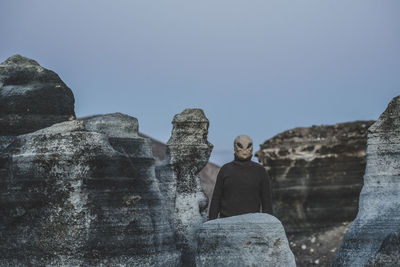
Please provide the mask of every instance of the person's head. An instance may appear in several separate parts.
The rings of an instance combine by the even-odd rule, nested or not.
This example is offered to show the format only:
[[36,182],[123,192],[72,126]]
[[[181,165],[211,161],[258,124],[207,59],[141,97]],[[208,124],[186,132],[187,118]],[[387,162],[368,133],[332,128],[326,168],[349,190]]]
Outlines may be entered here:
[[249,136],[245,135],[241,135],[237,137],[236,137],[234,141],[234,147],[235,155],[239,160],[243,160],[248,159],[252,157],[253,147],[253,142],[251,138]]

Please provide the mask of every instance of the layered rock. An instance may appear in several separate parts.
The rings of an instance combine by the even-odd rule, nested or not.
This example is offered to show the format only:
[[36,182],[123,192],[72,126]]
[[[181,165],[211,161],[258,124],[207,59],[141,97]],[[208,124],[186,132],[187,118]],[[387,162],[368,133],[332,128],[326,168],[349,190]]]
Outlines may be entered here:
[[358,121],[356,122],[342,123],[330,126],[315,126],[307,128],[297,128],[286,131],[266,141],[256,153],[260,163],[266,167],[272,177],[273,185],[273,203],[274,215],[281,220],[286,230],[299,266],[308,266],[317,262],[320,266],[330,266],[334,256],[346,229],[344,226],[354,219],[357,213],[358,196],[362,186],[362,179],[365,169],[366,131],[373,121]]
[[49,126],[53,124],[75,118],[74,107],[74,97],[71,91],[59,77],[57,74],[52,71],[42,67],[35,61],[19,55],[16,55],[9,58],[4,62],[0,64],[0,136],[13,136],[32,132]]
[[[220,168],[219,166],[211,162],[207,162],[206,166],[199,173],[200,177],[200,181],[201,187],[206,195],[210,203],[216,178]],[[156,161],[156,164],[160,164],[167,159],[167,148],[165,144],[149,136],[142,133],[139,133],[140,136],[151,139],[152,143],[152,147],[153,155]]]
[[185,109],[182,113],[175,115],[172,122],[173,128],[171,137],[167,143],[167,153],[169,156],[169,163],[172,167],[176,184],[174,223],[177,236],[178,246],[182,252],[182,262],[183,266],[195,266],[195,253],[197,249],[197,231],[200,226],[206,219],[207,198],[204,193],[201,187],[199,173],[207,163],[213,147],[213,145],[207,141],[209,122],[201,109]]
[[373,125],[369,129],[368,135],[367,164],[364,179],[364,185],[360,194],[359,211],[356,218],[346,233],[339,251],[335,259],[334,266],[397,266],[400,262],[400,175],[400,95],[392,100],[385,111]]
[[199,232],[199,240],[198,253],[196,259],[197,266],[281,266],[283,267],[296,266],[293,254],[290,249],[288,243],[283,227],[279,220],[269,214],[261,213],[253,213],[208,221],[204,223]]
[[152,144],[150,139],[139,137],[137,119],[119,113],[74,120],[74,98],[71,91],[54,72],[44,69],[35,61],[18,55],[8,59],[0,65],[0,208],[1,224],[0,265],[112,265],[135,266],[188,266],[193,263],[197,241],[195,235],[198,228],[204,220],[204,213],[207,201],[200,187],[199,172],[206,165],[213,146],[207,141],[208,121],[201,109],[189,109],[175,116],[171,138],[168,143],[167,159],[157,165],[152,153]]
[[28,265],[103,265],[141,266],[168,265],[174,266],[179,265],[180,255],[174,243],[174,231],[171,223],[173,218],[166,211],[164,198],[159,188],[155,173],[150,140],[138,137],[137,132],[138,125],[136,119],[122,114],[113,114],[86,119],[60,123],[33,133],[19,136],[0,153],[0,192],[1,196],[0,215],[1,238],[0,251],[0,265],[5,266]]

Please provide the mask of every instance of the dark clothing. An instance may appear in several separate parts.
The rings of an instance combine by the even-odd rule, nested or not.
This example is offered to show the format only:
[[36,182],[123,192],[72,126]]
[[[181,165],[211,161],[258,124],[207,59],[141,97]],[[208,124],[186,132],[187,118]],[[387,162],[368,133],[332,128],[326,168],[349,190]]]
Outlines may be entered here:
[[271,179],[263,166],[250,160],[243,161],[235,160],[222,166],[218,174],[212,197],[209,213],[209,220],[216,219],[220,214],[220,217],[226,217],[249,213],[253,213],[260,212],[260,207],[262,212],[272,214],[272,206]]

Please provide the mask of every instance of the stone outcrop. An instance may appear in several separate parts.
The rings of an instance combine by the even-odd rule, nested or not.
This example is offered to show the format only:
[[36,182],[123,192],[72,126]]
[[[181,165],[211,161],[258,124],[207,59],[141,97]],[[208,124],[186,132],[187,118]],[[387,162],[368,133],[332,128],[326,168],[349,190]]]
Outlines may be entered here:
[[200,109],[188,109],[174,117],[172,135],[168,145],[168,159],[156,167],[152,152],[151,140],[138,136],[138,121],[134,118],[120,113],[95,116],[79,120],[63,122],[29,134],[4,138],[0,151],[0,217],[1,237],[3,241],[0,245],[0,265],[94,265],[151,266],[194,266],[197,243],[196,231],[205,220],[207,199],[202,191],[198,174],[208,161],[212,146],[207,140],[208,120]]
[[341,246],[335,259],[334,266],[398,266],[400,262],[400,145],[400,96],[396,96],[390,103],[385,111],[373,125],[369,128],[368,135],[367,160],[366,171],[364,177],[364,184],[360,195],[359,210],[356,218],[348,230],[344,238]]
[[158,185],[151,149],[151,142],[137,135],[138,122],[135,118],[116,113],[84,120],[77,120],[60,123],[33,133],[19,136],[0,153],[0,193],[1,197],[0,214],[1,227],[0,262],[1,266],[34,265],[70,266],[85,265],[131,266],[179,265],[180,254],[175,245],[175,237],[171,215],[167,213],[166,203]]
[[253,213],[208,221],[204,223],[199,232],[199,242],[198,253],[196,259],[197,266],[270,266],[285,267],[296,266],[294,257],[289,247],[285,232],[280,221],[273,216],[263,213]]
[[44,69],[35,61],[18,55],[8,59],[0,65],[0,235],[0,265],[48,265],[167,266],[189,266],[195,262],[194,252],[197,247],[196,231],[205,219],[207,200],[200,187],[199,172],[206,165],[213,146],[207,141],[208,121],[201,109],[188,109],[174,117],[172,134],[164,161],[157,163],[153,156],[151,139],[139,136],[137,119],[120,113],[93,116],[76,120],[74,112],[74,98],[71,91],[54,72]]
[[174,223],[177,236],[178,246],[182,252],[182,262],[183,266],[195,266],[195,253],[197,249],[197,231],[201,224],[206,220],[208,200],[201,187],[199,173],[207,163],[213,147],[207,140],[209,122],[201,109],[187,109],[175,116],[172,122],[173,128],[171,137],[167,143],[167,153],[169,156],[169,163],[172,167],[176,184]]
[[32,132],[52,125],[53,124],[75,118],[74,107],[74,97],[71,91],[59,77],[56,73],[42,67],[35,61],[19,55],[16,55],[9,58],[4,62],[0,64],[0,136],[13,136]]
[[322,266],[330,266],[346,229],[345,226],[354,219],[357,213],[358,196],[362,186],[362,178],[365,170],[366,132],[373,121],[358,121],[326,126],[315,126],[307,128],[297,128],[286,131],[266,141],[256,153],[260,163],[266,167],[273,180],[273,203],[274,215],[281,220],[288,234],[289,240],[296,257],[296,261],[299,266],[308,266],[313,263]]
[[[206,195],[210,203],[216,178],[220,168],[219,166],[211,162],[207,162],[206,166],[199,173],[200,177],[200,181],[201,187]],[[153,155],[156,161],[156,164],[160,164],[167,159],[167,145],[149,136],[139,132],[139,136],[151,139],[152,143],[152,147]]]

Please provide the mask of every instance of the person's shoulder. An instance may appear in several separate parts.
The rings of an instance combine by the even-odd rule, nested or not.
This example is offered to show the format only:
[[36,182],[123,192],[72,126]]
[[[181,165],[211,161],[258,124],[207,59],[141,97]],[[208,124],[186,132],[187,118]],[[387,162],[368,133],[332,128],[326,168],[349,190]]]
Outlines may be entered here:
[[251,164],[252,168],[258,172],[256,173],[260,173],[268,175],[267,176],[269,175],[265,167],[262,165],[256,162],[252,161]]
[[233,165],[233,161],[226,163],[223,165],[222,166],[220,169],[220,170],[225,169],[231,168],[234,164]]
[[265,167],[262,165],[256,162],[252,161],[250,162],[252,163],[250,163],[252,167],[262,170],[263,168],[265,171]]

